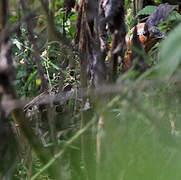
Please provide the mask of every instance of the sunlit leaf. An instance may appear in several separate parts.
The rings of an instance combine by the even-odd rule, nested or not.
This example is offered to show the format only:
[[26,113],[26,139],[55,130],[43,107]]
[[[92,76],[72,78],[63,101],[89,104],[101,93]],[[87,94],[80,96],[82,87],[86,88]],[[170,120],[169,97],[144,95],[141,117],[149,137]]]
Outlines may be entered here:
[[77,13],[76,13],[70,17],[70,21],[75,21],[77,18]]
[[38,78],[36,80],[36,85],[39,86],[41,85],[41,80],[42,79]]

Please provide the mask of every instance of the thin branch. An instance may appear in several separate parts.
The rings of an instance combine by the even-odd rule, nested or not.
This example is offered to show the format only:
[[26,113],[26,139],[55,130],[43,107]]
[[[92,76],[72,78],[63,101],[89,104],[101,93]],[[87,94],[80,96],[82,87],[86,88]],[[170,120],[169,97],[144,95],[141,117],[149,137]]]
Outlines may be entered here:
[[[34,55],[35,61],[37,65],[38,71],[41,81],[41,91],[45,91],[47,88],[47,83],[44,75],[43,68],[43,67],[40,60],[40,53],[37,46],[35,42],[35,37],[34,39],[32,24],[30,20],[29,20],[25,22],[27,23],[26,24],[29,37],[29,40],[33,47],[34,53]],[[26,16],[27,16],[28,10],[24,1],[25,0],[20,0],[21,5],[23,10],[23,12],[25,15]]]
[[55,95],[50,95],[46,92],[43,93],[32,99],[28,100],[20,100],[16,99],[12,100],[7,100],[4,102],[2,102],[2,106],[5,110],[6,108],[6,113],[8,114],[15,109],[20,108],[24,108],[25,112],[29,107],[36,106],[37,106],[45,104],[49,104],[50,102],[55,103],[57,103],[61,105],[65,103],[69,100],[72,99],[77,98],[79,99],[83,97],[87,97],[93,94],[96,96],[103,96],[109,94],[115,94],[125,92],[125,90],[129,90],[130,91],[134,89],[135,90],[141,90],[146,89],[152,87],[158,87],[161,85],[171,83],[177,83],[181,82],[180,78],[178,77],[172,77],[171,79],[163,80],[143,80],[135,84],[126,85],[124,84],[105,85],[99,88],[94,89],[82,88],[78,90],[78,94],[75,94],[73,91],[68,93],[62,92],[59,93]]

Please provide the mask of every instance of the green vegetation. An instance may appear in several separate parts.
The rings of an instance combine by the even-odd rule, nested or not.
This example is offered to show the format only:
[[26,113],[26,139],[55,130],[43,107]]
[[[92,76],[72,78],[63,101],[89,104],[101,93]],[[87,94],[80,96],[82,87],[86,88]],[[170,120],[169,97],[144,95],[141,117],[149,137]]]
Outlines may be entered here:
[[[126,34],[132,35],[131,29],[139,22],[145,22],[148,18],[161,3],[170,2],[158,0],[146,1],[137,0],[133,3],[129,0],[121,1],[119,9],[124,8],[125,13],[121,12],[118,17],[120,24],[111,17],[105,19],[106,25],[97,10],[100,2],[88,0],[83,1],[73,0],[10,0],[7,8],[5,0],[0,0],[0,11],[3,15],[0,19],[1,35],[0,42],[1,46],[0,69],[0,140],[2,144],[0,148],[0,179],[5,180],[109,180],[181,180],[180,168],[181,164],[181,89],[180,83],[181,43],[181,5],[176,1],[172,4],[175,9],[166,19],[158,25],[158,29],[167,36],[160,40],[147,52],[140,43],[130,50],[130,44],[123,41]],[[123,73],[124,59],[131,50],[135,53],[131,60],[131,64],[128,70]],[[104,0],[104,12],[110,13],[106,8]],[[2,65],[7,60],[7,66]],[[139,62],[145,62],[145,66]]]

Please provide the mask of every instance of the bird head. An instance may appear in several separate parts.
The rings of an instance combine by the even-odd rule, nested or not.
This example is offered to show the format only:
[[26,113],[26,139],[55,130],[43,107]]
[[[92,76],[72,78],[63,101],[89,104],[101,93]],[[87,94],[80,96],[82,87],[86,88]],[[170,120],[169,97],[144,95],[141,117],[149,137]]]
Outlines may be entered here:
[[150,38],[152,39],[159,40],[165,37],[165,36],[162,32],[161,33],[159,29],[154,26],[152,26],[149,30]]

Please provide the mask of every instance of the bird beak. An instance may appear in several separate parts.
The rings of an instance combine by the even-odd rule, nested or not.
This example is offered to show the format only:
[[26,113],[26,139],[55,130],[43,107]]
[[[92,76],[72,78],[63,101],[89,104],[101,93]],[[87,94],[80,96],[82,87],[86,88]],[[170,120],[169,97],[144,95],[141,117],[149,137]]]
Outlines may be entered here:
[[152,38],[155,39],[163,39],[167,36],[166,35],[161,33],[158,35],[152,35]]

